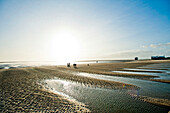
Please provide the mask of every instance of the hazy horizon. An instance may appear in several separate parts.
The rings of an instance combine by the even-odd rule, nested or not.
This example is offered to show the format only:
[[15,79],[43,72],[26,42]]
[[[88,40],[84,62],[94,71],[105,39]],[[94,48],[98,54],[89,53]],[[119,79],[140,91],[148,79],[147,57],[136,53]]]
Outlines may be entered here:
[[141,59],[148,59],[154,55],[161,55],[170,56],[170,0],[106,0],[108,1],[100,0],[47,0],[0,0],[0,61],[62,61],[94,60],[108,60],[129,59],[133,59],[137,56]]

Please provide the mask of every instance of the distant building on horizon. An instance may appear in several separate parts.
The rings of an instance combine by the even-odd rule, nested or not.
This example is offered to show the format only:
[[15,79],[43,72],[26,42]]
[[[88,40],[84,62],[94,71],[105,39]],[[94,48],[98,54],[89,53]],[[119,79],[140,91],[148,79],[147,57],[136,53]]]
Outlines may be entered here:
[[160,56],[151,56],[151,60],[161,60],[170,59],[170,57]]

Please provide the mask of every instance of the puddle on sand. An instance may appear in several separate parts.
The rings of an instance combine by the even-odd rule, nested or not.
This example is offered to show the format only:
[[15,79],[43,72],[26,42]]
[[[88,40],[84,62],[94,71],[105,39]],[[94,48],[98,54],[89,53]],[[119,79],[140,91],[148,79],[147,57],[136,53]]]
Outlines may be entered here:
[[79,87],[79,85],[73,82],[57,78],[53,79],[47,79],[43,81],[42,82],[43,85],[45,82],[45,88],[64,97],[65,98],[72,101],[76,101],[76,99],[75,99],[69,95],[68,96],[68,92],[70,94],[72,94],[73,88],[78,87]]
[[132,71],[130,70],[135,71],[139,71],[143,72],[141,71],[145,72],[149,72],[150,70],[151,74],[153,72],[157,72],[166,73],[170,74],[170,70],[164,70],[158,69],[160,70],[156,69],[142,69],[134,68],[136,69],[130,68],[125,68],[122,70],[128,70]]
[[31,67],[29,66],[28,66],[20,64],[4,64],[0,63],[0,69],[7,69],[18,68]]
[[[56,78],[54,79],[49,79],[42,81],[45,82],[47,87],[52,91],[61,95],[68,99],[73,101],[77,101],[84,104],[88,105],[88,108],[93,112],[128,112],[141,113],[150,111],[151,112],[158,113],[162,112],[163,113],[169,111],[165,108],[164,108],[147,103],[133,98],[128,94],[135,94],[139,93],[135,90],[117,90],[100,88],[96,88],[88,87],[82,84],[74,82]],[[89,73],[85,74],[88,75],[88,74]],[[106,75],[101,75],[104,76]]]

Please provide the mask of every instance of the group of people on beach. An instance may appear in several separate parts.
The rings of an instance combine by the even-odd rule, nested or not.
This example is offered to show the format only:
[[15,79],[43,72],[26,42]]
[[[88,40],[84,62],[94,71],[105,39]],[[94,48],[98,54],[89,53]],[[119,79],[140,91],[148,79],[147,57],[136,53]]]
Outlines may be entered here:
[[[67,67],[71,67],[71,64],[69,63],[67,63]],[[75,68],[77,68],[77,64],[74,63],[73,66]]]
[[[67,63],[67,67],[71,67],[71,64],[69,63]],[[77,64],[74,63],[73,66],[75,68],[77,68]],[[88,63],[87,66],[90,66]]]

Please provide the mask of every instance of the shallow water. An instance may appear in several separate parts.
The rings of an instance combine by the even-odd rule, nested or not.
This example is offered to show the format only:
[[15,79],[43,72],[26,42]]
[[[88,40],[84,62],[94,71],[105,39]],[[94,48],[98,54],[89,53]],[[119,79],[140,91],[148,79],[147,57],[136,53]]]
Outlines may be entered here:
[[61,79],[56,78],[54,79],[48,79],[43,82],[46,82],[48,87],[54,92],[64,96],[66,98],[78,101],[82,103],[85,103],[92,111],[99,112],[128,112],[141,113],[151,111],[149,112],[158,113],[163,113],[169,111],[165,108],[161,108],[161,107],[150,104],[136,99],[130,96],[130,94],[136,94],[139,92],[135,90],[116,90],[100,88],[96,88],[88,87],[82,84],[70,81],[63,80]]
[[146,80],[142,80],[133,78],[123,77],[110,76],[97,74],[81,73],[77,74],[80,76],[83,76],[95,78],[105,80],[109,80],[114,81],[121,82],[129,84],[132,84],[137,86],[141,88],[140,90],[140,94],[147,96],[157,97],[158,98],[165,98],[170,99],[170,84],[155,82]]

